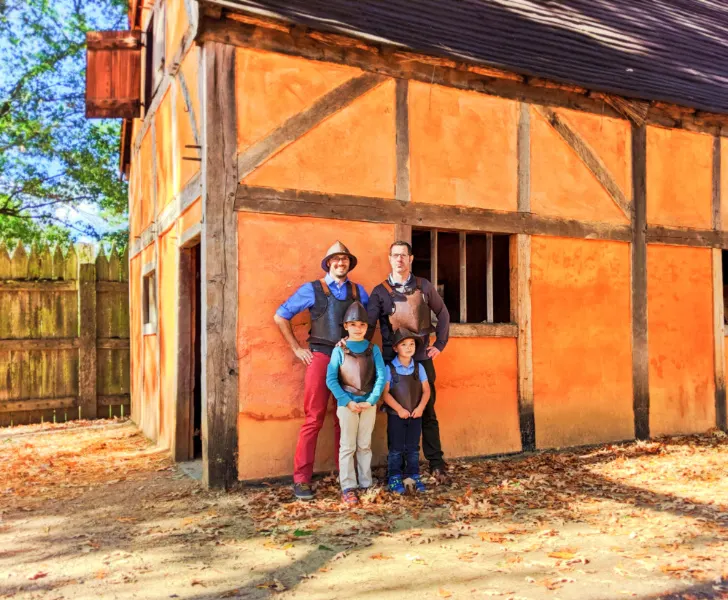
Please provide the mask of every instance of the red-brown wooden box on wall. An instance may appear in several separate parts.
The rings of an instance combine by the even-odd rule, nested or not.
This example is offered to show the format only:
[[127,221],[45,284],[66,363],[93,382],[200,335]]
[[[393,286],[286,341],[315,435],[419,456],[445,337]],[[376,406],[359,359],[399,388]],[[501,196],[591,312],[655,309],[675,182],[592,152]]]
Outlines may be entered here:
[[118,118],[131,119],[139,117],[141,88],[140,84],[141,64],[141,31],[100,31],[87,33],[86,118]]

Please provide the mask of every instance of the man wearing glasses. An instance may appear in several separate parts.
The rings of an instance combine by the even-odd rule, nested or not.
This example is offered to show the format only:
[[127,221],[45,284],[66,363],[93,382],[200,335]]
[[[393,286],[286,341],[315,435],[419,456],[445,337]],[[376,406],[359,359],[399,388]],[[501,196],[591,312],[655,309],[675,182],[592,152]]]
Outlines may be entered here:
[[[448,310],[433,284],[426,279],[414,276],[411,271],[413,258],[411,245],[404,241],[396,241],[390,246],[389,259],[392,270],[387,279],[374,288],[369,299],[367,339],[371,340],[379,321],[384,361],[392,361],[395,355],[392,348],[393,332],[401,328],[417,333],[419,340],[414,360],[424,366],[430,385],[431,395],[422,417],[422,446],[425,457],[429,463],[431,473],[438,483],[446,483],[448,479],[440,439],[439,426],[435,410],[435,372],[433,361],[447,345],[450,319]],[[431,311],[437,316],[437,325],[432,327]],[[434,331],[436,335],[435,342],[430,346],[430,334]]]
[[[317,439],[324,422],[330,396],[330,392],[326,384],[327,369],[334,347],[346,334],[342,324],[344,315],[353,301],[360,301],[366,308],[369,296],[363,287],[348,280],[348,273],[356,267],[358,259],[338,240],[328,250],[320,265],[326,276],[318,280],[304,284],[276,310],[274,319],[286,341],[297,358],[307,366],[304,384],[304,408],[305,420],[299,434],[294,461],[294,495],[301,500],[313,500],[311,484]],[[311,328],[307,348],[301,347],[293,332],[290,320],[304,310],[310,310]],[[335,436],[335,455],[338,463],[340,432],[339,421],[334,414]]]

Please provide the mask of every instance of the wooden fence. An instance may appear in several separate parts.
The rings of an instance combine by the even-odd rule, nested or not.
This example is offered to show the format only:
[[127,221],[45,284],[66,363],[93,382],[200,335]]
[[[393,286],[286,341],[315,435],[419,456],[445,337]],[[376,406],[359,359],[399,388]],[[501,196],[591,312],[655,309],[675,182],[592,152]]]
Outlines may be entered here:
[[129,357],[128,257],[126,249],[121,256],[113,246],[108,257],[101,246],[98,251],[88,245],[71,246],[65,254],[60,248],[34,247],[28,252],[20,243],[11,254],[4,242],[0,241],[0,426],[38,422],[128,415],[130,410]]

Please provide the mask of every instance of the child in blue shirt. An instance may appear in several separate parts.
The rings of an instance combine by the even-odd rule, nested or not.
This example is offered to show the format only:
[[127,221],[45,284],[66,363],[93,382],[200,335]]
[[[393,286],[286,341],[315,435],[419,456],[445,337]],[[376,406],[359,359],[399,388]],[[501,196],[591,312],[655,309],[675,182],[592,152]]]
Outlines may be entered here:
[[[372,485],[371,464],[372,457],[371,440],[376,418],[375,406],[381,396],[385,383],[385,367],[379,348],[365,339],[367,328],[367,311],[361,303],[353,302],[344,315],[343,325],[349,334],[344,348],[337,346],[333,351],[327,370],[326,382],[337,402],[337,415],[341,428],[341,435],[339,459],[340,482],[342,491],[342,500],[349,508],[359,503],[356,491],[358,474],[358,486],[364,490]],[[356,470],[353,462],[356,452]]]
[[418,339],[416,334],[405,329],[397,329],[393,337],[393,349],[397,355],[388,367],[386,375],[387,381],[384,392],[384,401],[387,407],[389,452],[388,457],[388,486],[391,491],[398,494],[405,494],[404,478],[411,478],[415,483],[415,489],[419,492],[425,492],[425,487],[419,476],[419,443],[422,430],[422,415],[430,397],[430,387],[424,367],[413,360]]

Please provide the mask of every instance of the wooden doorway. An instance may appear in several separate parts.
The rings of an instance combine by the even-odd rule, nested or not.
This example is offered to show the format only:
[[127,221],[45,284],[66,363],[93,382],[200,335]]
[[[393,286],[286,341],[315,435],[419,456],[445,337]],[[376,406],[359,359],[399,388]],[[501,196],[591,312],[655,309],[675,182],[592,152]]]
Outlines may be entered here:
[[174,455],[176,461],[188,461],[202,458],[202,411],[201,380],[201,261],[199,236],[180,249],[179,276],[178,333],[178,375],[177,398],[177,416]]

